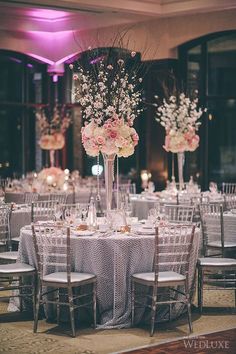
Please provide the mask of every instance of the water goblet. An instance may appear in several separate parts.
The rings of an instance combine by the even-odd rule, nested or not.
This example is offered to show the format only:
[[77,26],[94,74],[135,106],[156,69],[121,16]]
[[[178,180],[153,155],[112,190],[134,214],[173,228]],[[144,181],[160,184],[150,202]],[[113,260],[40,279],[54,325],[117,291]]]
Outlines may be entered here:
[[148,221],[153,224],[154,224],[158,216],[158,212],[156,208],[151,208],[148,213]]
[[60,205],[58,203],[55,207],[54,211],[54,215],[55,221],[60,221],[62,217],[62,209]]
[[210,182],[209,184],[209,188],[210,192],[215,193],[217,192],[217,184],[214,182]]
[[66,208],[64,211],[64,217],[67,224],[73,224],[75,222],[76,214],[76,209],[72,207],[70,208]]

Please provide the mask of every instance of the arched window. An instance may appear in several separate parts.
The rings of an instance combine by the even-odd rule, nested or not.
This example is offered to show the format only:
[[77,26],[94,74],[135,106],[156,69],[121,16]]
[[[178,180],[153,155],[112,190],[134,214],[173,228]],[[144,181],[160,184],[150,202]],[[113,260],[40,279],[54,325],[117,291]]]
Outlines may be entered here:
[[35,103],[47,102],[47,98],[45,86],[45,77],[47,76],[46,65],[38,62],[26,55],[12,51],[0,50],[0,146],[0,177],[12,176],[19,177],[27,172],[35,169],[36,151],[35,120]]
[[190,158],[189,169],[188,174],[199,173],[203,187],[207,188],[210,181],[216,181],[219,185],[224,181],[236,181],[236,31],[217,33],[206,36],[185,44],[179,48],[179,57],[188,91],[198,90],[200,95],[200,103],[208,108],[208,113],[205,117],[201,129],[201,139],[200,148]]

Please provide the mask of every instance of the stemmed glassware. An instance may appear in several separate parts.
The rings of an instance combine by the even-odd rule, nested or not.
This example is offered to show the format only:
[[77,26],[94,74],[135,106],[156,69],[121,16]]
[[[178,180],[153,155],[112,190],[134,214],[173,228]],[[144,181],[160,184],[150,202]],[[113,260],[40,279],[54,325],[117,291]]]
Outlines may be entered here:
[[78,209],[78,211],[77,216],[79,220],[77,220],[81,223],[85,223],[87,218],[88,210],[88,204],[79,204]]
[[60,203],[56,204],[54,211],[54,217],[56,222],[57,222],[62,220],[62,216],[63,212],[61,205],[59,204]]
[[217,184],[214,182],[210,182],[209,184],[209,188],[210,192],[215,193],[217,193]]
[[4,203],[5,198],[5,194],[3,188],[0,187],[0,204]]
[[77,215],[77,211],[75,207],[66,207],[64,211],[64,217],[67,224],[74,224],[75,222],[76,217]]

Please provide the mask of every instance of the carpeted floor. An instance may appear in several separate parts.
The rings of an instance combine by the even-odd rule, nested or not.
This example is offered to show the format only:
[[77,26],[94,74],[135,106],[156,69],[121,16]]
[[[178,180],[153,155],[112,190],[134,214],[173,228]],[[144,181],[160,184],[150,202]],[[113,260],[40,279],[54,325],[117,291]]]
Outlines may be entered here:
[[134,350],[121,353],[134,354],[167,354],[171,353],[180,354],[189,354],[190,351],[193,354],[221,354],[225,353],[230,354],[236,354],[236,329],[232,329],[230,330],[222,331],[204,335],[185,338],[177,341],[173,341],[162,344],[146,347],[141,348]]
[[[136,328],[117,330],[93,330],[87,325],[83,325],[78,328],[76,339],[69,336],[69,328],[60,328],[54,323],[48,323],[44,320],[39,320],[39,333],[33,335],[32,328],[32,319],[28,317],[27,313],[7,313],[7,303],[0,302],[0,353],[29,354],[45,353],[90,354],[98,354],[119,353],[140,347],[168,342],[171,340],[176,340],[188,336],[188,329],[186,316],[173,322],[159,325],[152,339],[149,335],[149,328],[141,325]],[[225,306],[228,308],[222,308],[208,307],[202,316],[193,310],[193,320],[194,336],[199,336],[204,334],[236,328],[236,313],[234,309],[234,295],[232,291],[224,291],[220,292],[210,292],[206,294],[204,304],[207,306]]]

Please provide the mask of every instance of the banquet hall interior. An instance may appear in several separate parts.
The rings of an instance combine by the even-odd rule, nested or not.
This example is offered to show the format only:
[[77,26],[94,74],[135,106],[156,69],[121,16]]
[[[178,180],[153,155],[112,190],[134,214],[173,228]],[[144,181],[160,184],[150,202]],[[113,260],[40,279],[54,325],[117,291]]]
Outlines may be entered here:
[[0,0],[0,335],[0,353],[78,353],[97,354],[120,353],[236,353],[236,62],[236,0],[99,0],[44,0]]

